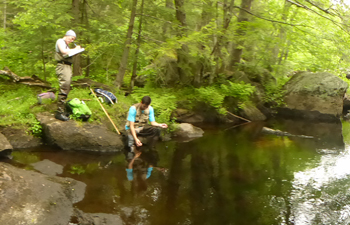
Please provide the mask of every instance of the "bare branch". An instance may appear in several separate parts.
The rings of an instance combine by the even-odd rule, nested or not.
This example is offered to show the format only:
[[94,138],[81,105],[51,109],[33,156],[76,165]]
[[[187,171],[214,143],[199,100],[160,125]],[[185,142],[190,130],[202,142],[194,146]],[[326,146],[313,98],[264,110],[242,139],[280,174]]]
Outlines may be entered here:
[[313,2],[312,2],[309,0],[304,0],[313,6],[324,12],[333,16],[337,16],[333,13],[328,11],[331,7],[332,5],[327,9],[324,9],[322,8],[318,5]]
[[244,11],[251,15],[252,15],[260,19],[262,19],[270,22],[277,23],[278,23],[291,26],[295,27],[299,26],[313,28],[311,27],[306,25],[298,24],[293,24],[281,21],[274,20],[262,17],[252,13],[252,12],[249,11],[245,9],[238,6],[234,6],[234,7]]
[[171,24],[175,25],[182,28],[189,30],[192,30],[188,28],[180,25],[176,23],[174,23],[170,21],[164,20],[157,17],[145,14],[136,13],[137,16],[140,15],[147,17],[148,17],[158,20]]
[[335,21],[327,17],[322,15],[314,10],[313,10],[308,7],[304,5],[299,3],[300,2],[294,2],[290,0],[285,0],[288,2],[297,6],[298,7],[300,7],[310,11],[326,19],[331,21],[333,24],[337,26],[345,32],[350,35],[350,34],[346,29],[345,30],[343,26],[348,27],[349,27],[348,25]]
[[7,68],[3,70],[0,70],[0,75],[3,75],[9,77],[14,83],[18,83],[25,84],[31,86],[37,86],[45,88],[52,88],[49,83],[48,83],[44,81],[38,77],[34,75],[31,77],[22,77],[17,75]]

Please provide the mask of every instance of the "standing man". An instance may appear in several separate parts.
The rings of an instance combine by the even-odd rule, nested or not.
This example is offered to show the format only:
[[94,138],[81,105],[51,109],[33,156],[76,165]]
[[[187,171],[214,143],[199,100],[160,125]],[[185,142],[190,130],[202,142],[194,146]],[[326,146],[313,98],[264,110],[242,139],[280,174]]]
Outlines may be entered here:
[[[57,40],[55,48],[56,49],[55,58],[56,62],[57,60],[56,74],[58,78],[59,84],[59,88],[60,86],[57,102],[58,109],[56,114],[54,118],[64,121],[70,120],[64,113],[65,109],[65,103],[70,90],[70,87],[72,75],[72,67],[71,69],[72,61],[72,57],[66,57],[73,49],[70,49],[68,45],[73,42],[76,38],[76,33],[72,30],[68,30],[63,38]],[[74,49],[81,49],[81,46],[76,46]]]
[[[135,152],[136,148],[143,145],[141,141],[139,140],[138,136],[143,137],[148,137],[152,138],[150,145],[152,148],[154,143],[159,136],[160,132],[160,128],[165,128],[169,127],[165,123],[161,124],[156,122],[155,120],[153,107],[151,105],[150,107],[151,99],[149,96],[144,96],[141,102],[131,106],[129,110],[125,128],[128,134],[128,145],[131,149],[131,152]],[[148,124],[148,120],[149,121],[151,125]]]

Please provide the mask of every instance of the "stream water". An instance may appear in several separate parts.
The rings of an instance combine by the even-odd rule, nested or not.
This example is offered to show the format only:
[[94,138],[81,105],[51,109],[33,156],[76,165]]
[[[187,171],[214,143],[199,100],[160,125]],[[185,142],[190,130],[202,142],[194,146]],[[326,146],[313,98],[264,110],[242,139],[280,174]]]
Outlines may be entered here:
[[[87,184],[85,198],[74,206],[88,213],[104,213],[120,215],[125,224],[173,225],[192,224],[205,225],[228,224],[247,225],[260,224],[350,224],[350,122],[334,123],[311,123],[300,121],[283,120],[266,123],[252,123],[236,127],[203,127],[205,133],[203,137],[186,142],[180,141],[159,142],[156,147],[156,151],[144,151],[135,163],[131,181],[129,182],[126,171],[127,164],[124,153],[106,154],[94,154],[83,152],[58,151],[47,147],[22,151],[14,151],[12,163],[16,166],[39,170],[44,173],[76,179]],[[260,132],[263,126],[281,130],[294,134],[313,135],[313,139],[270,135]],[[41,162],[49,160],[54,163],[56,172],[39,166]],[[147,180],[147,168],[154,167]]]

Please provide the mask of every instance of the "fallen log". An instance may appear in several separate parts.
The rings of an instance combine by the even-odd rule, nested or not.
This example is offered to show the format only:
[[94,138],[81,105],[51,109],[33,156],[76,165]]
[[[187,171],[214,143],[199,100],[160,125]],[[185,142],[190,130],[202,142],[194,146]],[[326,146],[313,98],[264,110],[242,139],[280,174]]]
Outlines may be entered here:
[[[297,137],[301,138],[305,138],[310,139],[315,137],[312,136],[302,135],[298,135],[290,134],[290,133],[278,130],[275,130],[267,127],[263,127],[261,131],[263,133],[271,135],[282,136]],[[245,123],[237,125],[233,127],[229,128],[229,129],[242,125],[246,124],[251,122],[251,121],[242,117],[236,115],[228,111],[227,111],[229,114],[235,117],[243,120],[246,121]]]
[[271,135],[281,136],[296,137],[310,139],[315,138],[312,136],[302,135],[298,135],[290,134],[290,133],[278,130],[275,130],[267,127],[263,127],[262,129],[262,133],[263,133]]
[[15,83],[19,83],[31,86],[36,86],[49,89],[53,88],[49,85],[51,84],[39,78],[38,76],[34,75],[30,77],[29,76],[23,77],[19,76],[11,71],[10,69],[6,68],[3,69],[5,70],[0,70],[0,75],[3,75],[8,77]]

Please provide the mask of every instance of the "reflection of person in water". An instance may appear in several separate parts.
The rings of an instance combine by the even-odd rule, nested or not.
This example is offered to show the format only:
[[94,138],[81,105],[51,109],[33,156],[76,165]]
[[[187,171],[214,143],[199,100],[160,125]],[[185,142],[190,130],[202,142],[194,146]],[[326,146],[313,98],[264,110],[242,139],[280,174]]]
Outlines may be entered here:
[[[153,169],[153,165],[145,166],[145,162],[141,159],[139,158],[141,155],[143,153],[138,151],[128,164],[128,168],[126,169],[127,175],[128,180],[130,181],[134,180],[134,172],[135,170],[135,175],[141,173],[141,176],[142,180],[148,179],[151,175]],[[146,170],[145,172],[145,168],[147,168]],[[136,164],[135,162],[136,160]]]
[[130,160],[128,162],[126,171],[127,175],[127,179],[130,181],[135,181],[135,186],[136,184],[138,191],[143,191],[147,189],[147,185],[145,181],[151,176],[153,169],[163,172],[166,171],[164,170],[166,169],[157,167],[157,163],[159,159],[158,153],[159,152],[150,150],[150,151],[143,152],[137,151],[135,152],[135,156]]

